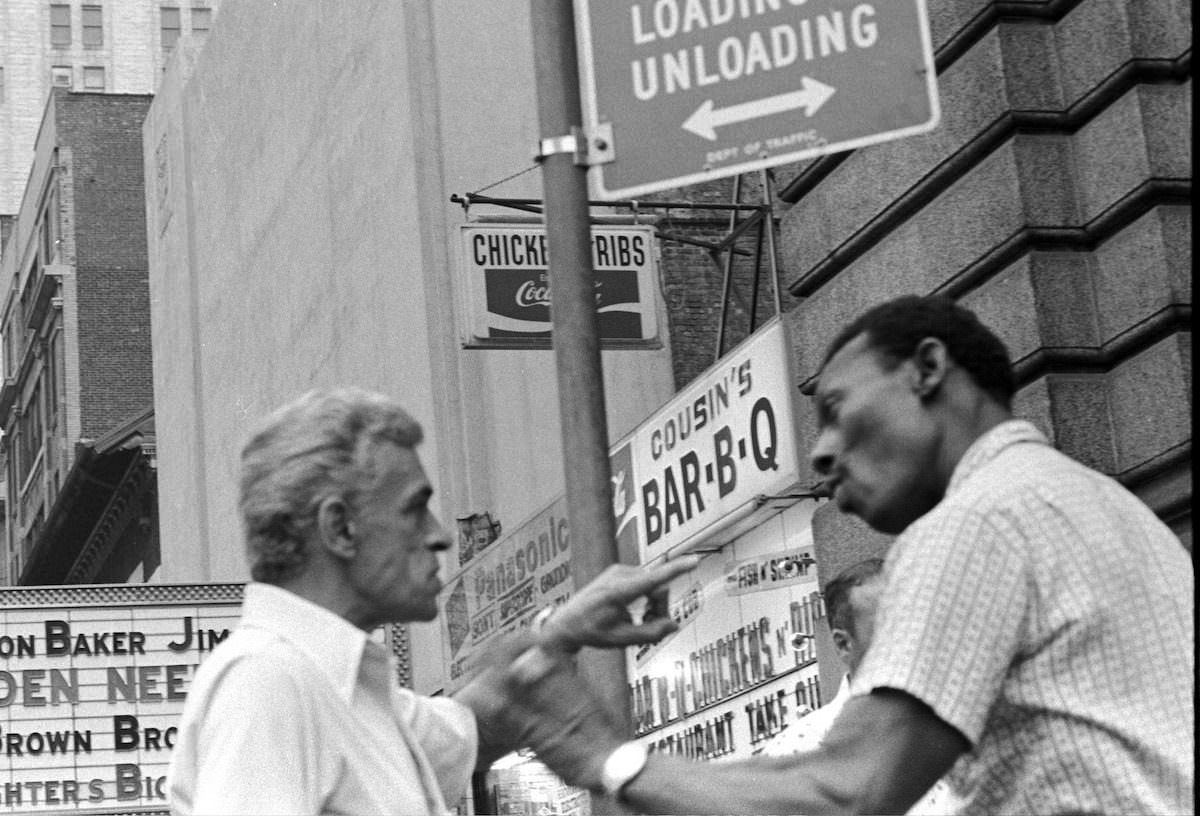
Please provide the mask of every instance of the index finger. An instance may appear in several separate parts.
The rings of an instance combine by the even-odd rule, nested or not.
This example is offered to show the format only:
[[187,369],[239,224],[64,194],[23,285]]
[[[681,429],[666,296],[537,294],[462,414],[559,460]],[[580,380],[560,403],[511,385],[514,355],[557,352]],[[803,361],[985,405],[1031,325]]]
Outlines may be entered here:
[[690,554],[649,567],[644,568],[630,578],[624,589],[635,597],[639,597],[667,583],[671,580],[693,569],[700,563],[702,555]]

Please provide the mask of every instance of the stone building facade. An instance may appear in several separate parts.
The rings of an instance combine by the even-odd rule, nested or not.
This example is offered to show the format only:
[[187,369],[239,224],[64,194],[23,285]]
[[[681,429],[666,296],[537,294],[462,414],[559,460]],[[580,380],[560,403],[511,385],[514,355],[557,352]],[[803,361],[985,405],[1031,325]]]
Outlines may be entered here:
[[[940,127],[926,135],[821,158],[801,166],[781,191],[781,250],[802,391],[811,389],[825,341],[845,322],[876,301],[903,293],[946,293],[972,308],[1001,335],[1013,354],[1020,390],[1014,406],[1066,453],[1124,483],[1154,509],[1191,549],[1191,61],[1191,5],[1180,0],[1039,0],[1028,2],[929,0],[942,114]],[[881,552],[888,541],[828,506],[815,513],[814,531],[823,580],[850,563]],[[811,433],[815,424],[806,416],[800,425]]]

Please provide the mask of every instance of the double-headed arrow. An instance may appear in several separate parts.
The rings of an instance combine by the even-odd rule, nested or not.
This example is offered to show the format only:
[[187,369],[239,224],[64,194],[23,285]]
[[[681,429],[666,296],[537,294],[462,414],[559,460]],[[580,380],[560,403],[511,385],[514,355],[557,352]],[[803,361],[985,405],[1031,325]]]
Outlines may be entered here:
[[733,105],[725,108],[714,109],[713,100],[707,100],[682,124],[682,128],[710,141],[717,140],[715,129],[722,126],[803,108],[806,116],[810,117],[836,92],[833,87],[807,77],[802,77],[800,90]]

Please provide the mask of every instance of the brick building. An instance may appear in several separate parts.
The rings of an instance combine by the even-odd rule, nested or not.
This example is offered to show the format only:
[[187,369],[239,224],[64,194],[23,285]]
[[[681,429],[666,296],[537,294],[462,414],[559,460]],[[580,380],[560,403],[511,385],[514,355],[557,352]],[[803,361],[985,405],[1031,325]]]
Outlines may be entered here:
[[39,133],[33,172],[17,219],[0,256],[3,280],[11,282],[0,310],[3,374],[0,409],[7,474],[5,569],[9,583],[44,584],[145,580],[157,567],[157,513],[155,496],[153,399],[140,127],[150,103],[150,96],[78,93],[55,90],[51,95]]

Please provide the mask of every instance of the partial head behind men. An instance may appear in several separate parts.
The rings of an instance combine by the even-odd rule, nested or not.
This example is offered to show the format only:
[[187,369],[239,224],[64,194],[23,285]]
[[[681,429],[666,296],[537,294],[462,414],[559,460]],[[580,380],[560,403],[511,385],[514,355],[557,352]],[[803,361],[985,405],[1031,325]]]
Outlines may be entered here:
[[245,445],[241,456],[240,511],[253,580],[279,584],[303,572],[311,556],[307,545],[315,538],[320,504],[332,495],[339,495],[352,507],[376,479],[374,451],[382,441],[410,450],[421,442],[423,434],[420,425],[391,399],[359,388],[312,390],[269,415]]
[[855,564],[843,570],[825,586],[823,594],[826,617],[837,650],[849,673],[853,674],[866,652],[873,637],[876,610],[882,587],[883,558],[870,558]]
[[1015,386],[1008,355],[1001,341],[970,312],[944,297],[904,296],[877,306],[850,323],[835,339],[820,372],[815,393],[818,434],[810,456],[813,469],[823,477],[840,510],[859,516],[877,530],[896,535],[939,502],[961,455],[980,435],[1011,416],[1009,407]]

